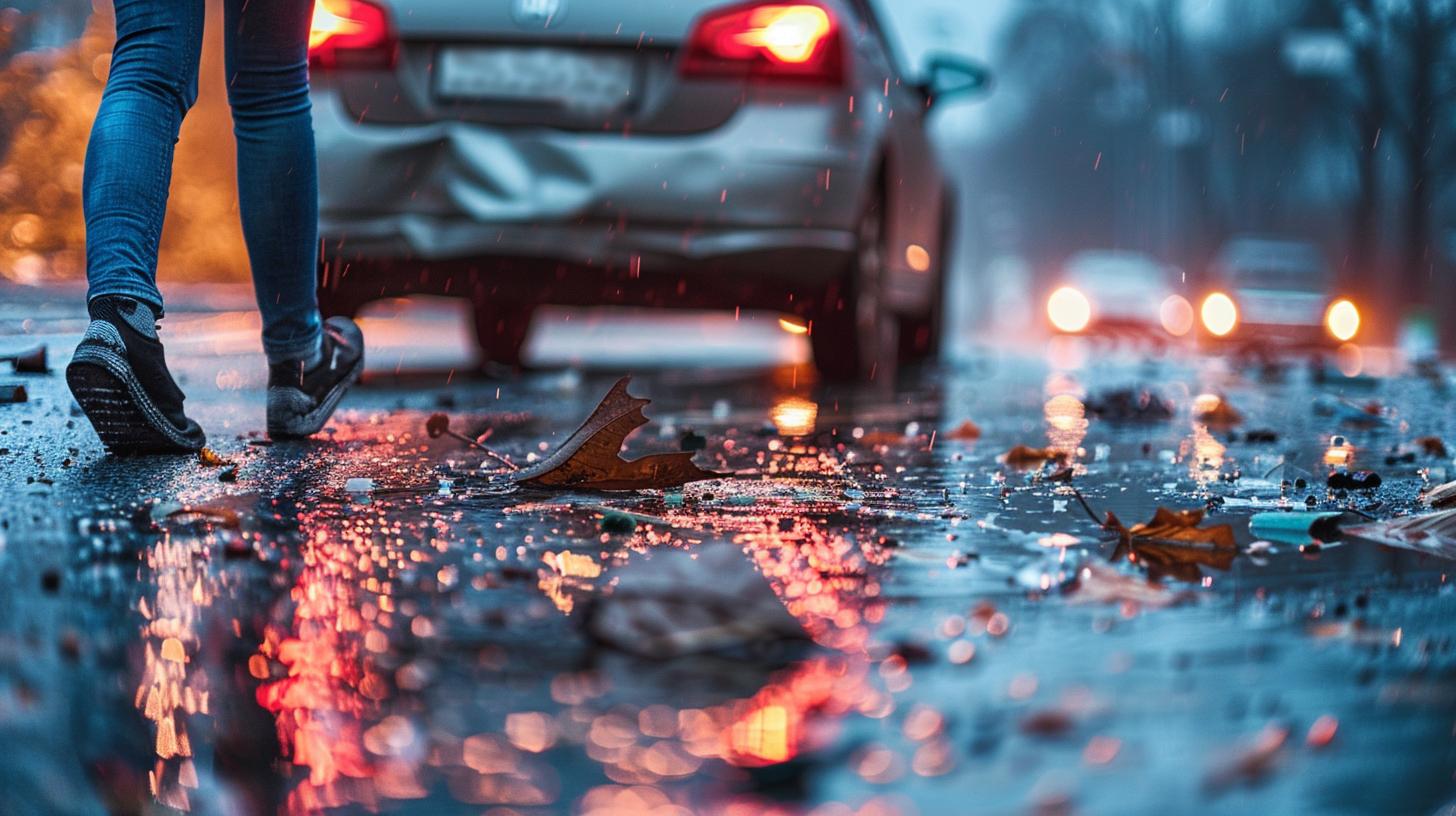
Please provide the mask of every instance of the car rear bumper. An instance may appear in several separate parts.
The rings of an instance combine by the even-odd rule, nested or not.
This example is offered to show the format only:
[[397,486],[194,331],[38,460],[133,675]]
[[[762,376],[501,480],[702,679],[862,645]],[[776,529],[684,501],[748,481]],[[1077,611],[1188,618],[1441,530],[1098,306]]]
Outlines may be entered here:
[[591,134],[527,127],[510,128],[458,122],[411,125],[361,125],[351,119],[335,91],[325,88],[314,92],[314,114],[322,180],[320,223],[327,254],[336,258],[435,261],[493,257],[550,258],[581,264],[629,265],[656,258],[686,262],[780,250],[852,251],[854,223],[872,165],[872,151],[856,146],[860,136],[845,113],[813,105],[745,105],[727,125],[708,133],[642,137],[618,132]]

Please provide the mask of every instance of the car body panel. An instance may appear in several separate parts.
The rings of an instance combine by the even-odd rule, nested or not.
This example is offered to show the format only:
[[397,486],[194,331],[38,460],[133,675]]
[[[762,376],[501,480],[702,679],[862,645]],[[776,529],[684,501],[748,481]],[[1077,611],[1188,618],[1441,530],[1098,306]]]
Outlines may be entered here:
[[[317,72],[313,113],[321,160],[321,228],[326,258],[338,263],[396,261],[405,276],[421,263],[512,257],[625,267],[646,262],[706,275],[710,260],[809,250],[848,262],[855,248],[855,228],[868,196],[882,186],[887,206],[887,305],[907,315],[925,309],[933,296],[941,253],[945,184],[924,126],[926,98],[897,64],[884,37],[844,0],[826,0],[842,24],[851,68],[843,88],[678,76],[677,50],[702,12],[731,5],[713,0],[654,0],[629,7],[574,1],[549,25],[521,23],[519,7],[547,8],[545,0],[479,4],[453,0],[390,0],[399,43],[394,67]],[[431,76],[442,49],[464,43],[476,48],[534,46],[631,52],[641,73],[631,103],[606,112],[504,102],[443,100]],[[824,275],[817,262],[803,274]]]

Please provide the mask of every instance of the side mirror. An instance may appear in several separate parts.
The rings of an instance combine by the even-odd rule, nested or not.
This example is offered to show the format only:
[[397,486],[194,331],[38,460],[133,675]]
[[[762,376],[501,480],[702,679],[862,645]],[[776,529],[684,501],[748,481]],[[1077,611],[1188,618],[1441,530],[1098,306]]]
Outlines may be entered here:
[[945,99],[960,97],[977,97],[989,92],[993,82],[992,74],[989,68],[982,64],[966,58],[949,54],[934,54],[927,60],[922,87],[929,101],[934,105]]

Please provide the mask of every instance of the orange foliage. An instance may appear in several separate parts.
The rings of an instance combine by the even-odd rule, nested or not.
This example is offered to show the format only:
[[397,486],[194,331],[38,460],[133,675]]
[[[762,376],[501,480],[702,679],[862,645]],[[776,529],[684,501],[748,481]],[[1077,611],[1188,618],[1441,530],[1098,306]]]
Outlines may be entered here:
[[[83,36],[67,47],[21,54],[0,69],[0,276],[29,284],[85,275],[84,236],[81,197],[83,162],[88,138],[109,67],[114,30],[109,4],[99,2]],[[209,0],[198,102],[185,121],[176,154],[170,201],[158,264],[161,280],[246,279],[248,266],[237,213],[234,150],[223,75],[220,0]]]

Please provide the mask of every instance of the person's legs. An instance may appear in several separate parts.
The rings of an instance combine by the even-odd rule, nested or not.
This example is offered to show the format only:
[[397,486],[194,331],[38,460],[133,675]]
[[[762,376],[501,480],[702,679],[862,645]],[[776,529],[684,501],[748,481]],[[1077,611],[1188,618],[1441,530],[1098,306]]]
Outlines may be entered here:
[[115,0],[117,35],[110,73],[88,146],[82,187],[87,236],[88,312],[92,320],[66,369],[68,385],[106,447],[116,453],[195,451],[205,442],[203,431],[183,411],[184,396],[169,373],[155,323],[162,315],[162,298],[155,283],[158,246],[166,207],[175,144],[185,115],[196,99],[205,0]]
[[313,359],[320,348],[321,324],[316,295],[318,194],[317,165],[309,93],[307,51],[313,0],[225,0],[226,79],[236,134],[241,215],[263,327],[263,344],[270,364]]
[[184,116],[195,100],[204,15],[204,0],[115,0],[117,37],[108,79],[87,149],[83,185],[83,201],[87,234],[88,302],[104,295],[120,295],[140,300],[160,315],[163,301],[155,283],[157,254],[170,183],[174,148]]
[[313,0],[225,0],[227,86],[235,124],[242,219],[263,326],[263,344],[270,364],[267,427],[273,437],[305,437],[320,430],[364,367],[363,334],[352,321],[338,316],[322,323],[317,302],[318,173],[309,94],[307,48],[313,8]]

